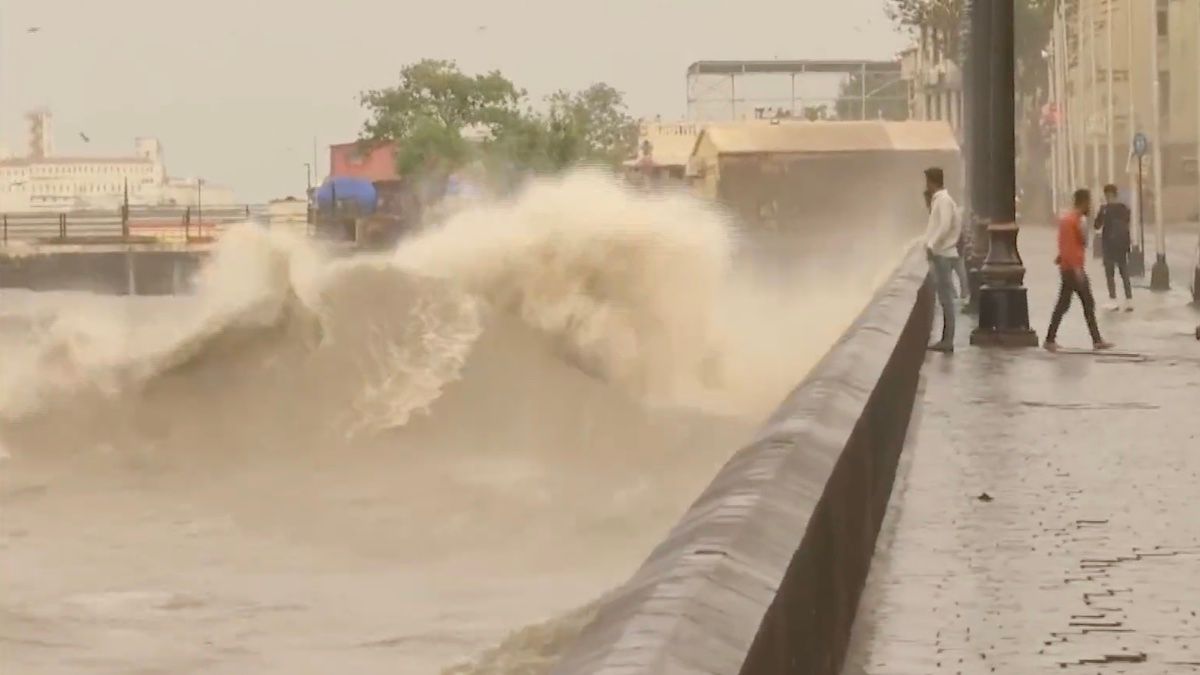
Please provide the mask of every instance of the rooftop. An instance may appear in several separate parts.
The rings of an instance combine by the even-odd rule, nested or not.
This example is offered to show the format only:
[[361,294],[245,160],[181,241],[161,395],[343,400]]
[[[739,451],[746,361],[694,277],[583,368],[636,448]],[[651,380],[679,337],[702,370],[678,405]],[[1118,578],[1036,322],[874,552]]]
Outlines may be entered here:
[[835,74],[847,74],[858,73],[864,70],[870,73],[900,73],[899,61],[835,60],[761,60],[735,61],[716,60],[712,61],[699,61],[689,65],[688,75],[776,74],[826,73]]
[[829,121],[825,122],[791,121],[769,122],[751,122],[716,124],[706,127],[696,142],[701,144],[706,139],[715,147],[718,154],[799,153],[863,152],[878,151],[959,151],[959,146],[949,125],[944,122]]
[[25,157],[0,160],[0,166],[16,167],[42,165],[87,164],[152,164],[153,160],[134,156],[116,157],[87,157],[53,156],[42,158],[33,158]]

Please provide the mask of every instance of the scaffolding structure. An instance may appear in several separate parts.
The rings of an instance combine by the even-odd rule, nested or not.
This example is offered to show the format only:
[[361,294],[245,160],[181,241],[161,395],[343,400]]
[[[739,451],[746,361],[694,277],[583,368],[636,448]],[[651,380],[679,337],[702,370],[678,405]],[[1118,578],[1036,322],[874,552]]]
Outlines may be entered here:
[[[858,100],[862,118],[866,119],[869,100],[877,104],[883,101],[908,101],[907,95],[882,96],[881,92],[895,87],[903,81],[900,61],[838,60],[739,60],[735,61],[701,61],[691,64],[687,70],[687,118],[700,120],[739,119],[746,116],[746,111],[760,110],[765,106],[779,108],[786,103],[789,116],[801,116],[803,105],[815,100],[797,93],[798,77],[818,75],[858,78]],[[789,95],[778,94],[747,96],[740,84],[747,77],[767,77],[786,81],[790,84]],[[818,99],[822,103],[833,101],[845,95]],[[709,110],[717,110],[717,114],[710,114]]]

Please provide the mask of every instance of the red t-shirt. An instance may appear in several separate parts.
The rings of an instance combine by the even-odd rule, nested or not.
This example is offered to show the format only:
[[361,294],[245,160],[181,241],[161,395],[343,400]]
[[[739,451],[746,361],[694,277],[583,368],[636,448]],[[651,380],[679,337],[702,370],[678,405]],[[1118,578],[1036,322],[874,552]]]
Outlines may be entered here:
[[1083,269],[1086,257],[1085,252],[1086,245],[1082,229],[1082,215],[1076,210],[1072,209],[1059,217],[1058,231],[1059,267],[1065,271]]

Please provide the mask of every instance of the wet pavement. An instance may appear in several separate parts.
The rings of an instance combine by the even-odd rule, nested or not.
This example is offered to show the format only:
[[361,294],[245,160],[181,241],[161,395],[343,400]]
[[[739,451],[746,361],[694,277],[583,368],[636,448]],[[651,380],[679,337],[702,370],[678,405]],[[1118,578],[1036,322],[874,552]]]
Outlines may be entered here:
[[[1200,673],[1200,346],[1193,334],[1200,315],[1187,305],[1192,265],[1191,248],[1171,260],[1177,288],[1163,295],[1135,287],[1136,310],[1129,314],[1100,311],[1102,332],[1118,345],[1118,354],[1049,354],[1040,350],[982,350],[966,346],[968,330],[960,330],[959,352],[951,356],[930,355],[924,370],[924,392],[860,608],[846,675],[953,673]],[[1035,329],[1042,340],[1057,287],[1050,230],[1024,229],[1021,238]],[[1066,348],[1090,344],[1078,304],[1067,314],[1059,341]],[[1106,296],[1098,263],[1090,262],[1094,289]]]

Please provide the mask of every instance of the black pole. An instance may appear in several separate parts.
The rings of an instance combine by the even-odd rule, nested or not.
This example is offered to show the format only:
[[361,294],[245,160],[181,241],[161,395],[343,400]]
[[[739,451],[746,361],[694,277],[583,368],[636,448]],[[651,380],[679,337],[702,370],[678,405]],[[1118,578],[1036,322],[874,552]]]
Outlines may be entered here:
[[197,221],[196,226],[198,239],[203,237],[202,200],[202,179],[197,178]]
[[123,239],[128,239],[130,232],[130,215],[129,198],[128,179],[125,179],[123,186],[123,200],[121,209],[122,225],[122,235]]
[[971,338],[972,344],[984,346],[1028,347],[1038,345],[1038,337],[1030,327],[1027,292],[1024,286],[1025,269],[1018,250],[1018,226],[1016,222],[1016,188],[1014,3],[1006,1],[977,3],[981,11],[989,11],[991,20],[987,34],[990,54],[987,78],[976,85],[987,90],[991,121],[988,147],[991,156],[984,159],[991,168],[989,187],[988,252],[982,268],[979,323]]
[[313,190],[313,170],[311,164],[305,162],[307,183],[306,194],[306,224],[310,231],[314,224],[314,204],[315,200]]
[[1143,156],[1139,153],[1137,157],[1138,177],[1137,185],[1138,195],[1138,236],[1130,254],[1129,269],[1130,275],[1134,277],[1145,277],[1145,208],[1143,160]]
[[990,213],[991,167],[987,160],[991,134],[990,97],[987,85],[990,62],[990,46],[987,39],[991,17],[985,0],[972,0],[968,9],[968,29],[963,49],[966,63],[964,83],[964,93],[968,174],[968,210],[966,263],[968,268],[970,297],[964,311],[975,314],[978,310],[981,281],[981,269],[987,253],[987,225]]

